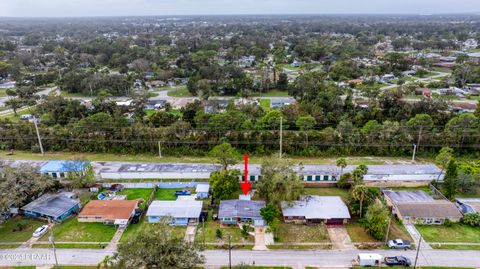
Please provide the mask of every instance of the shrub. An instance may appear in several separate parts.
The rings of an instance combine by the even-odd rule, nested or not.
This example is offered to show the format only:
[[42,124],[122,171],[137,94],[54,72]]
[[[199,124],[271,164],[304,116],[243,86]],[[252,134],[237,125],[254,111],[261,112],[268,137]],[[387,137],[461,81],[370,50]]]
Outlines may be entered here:
[[217,229],[216,232],[216,236],[218,239],[222,239],[223,238],[223,234],[221,230],[219,229]]
[[19,221],[16,225],[16,229],[15,227],[14,231],[22,231],[27,228],[28,225],[28,221],[26,220],[23,220]]
[[469,225],[473,227],[477,227],[480,226],[480,213],[467,213],[469,214],[465,214],[463,219],[463,223]]
[[444,224],[444,226],[448,227],[452,227],[453,223],[450,219],[446,218],[448,219],[445,219]]

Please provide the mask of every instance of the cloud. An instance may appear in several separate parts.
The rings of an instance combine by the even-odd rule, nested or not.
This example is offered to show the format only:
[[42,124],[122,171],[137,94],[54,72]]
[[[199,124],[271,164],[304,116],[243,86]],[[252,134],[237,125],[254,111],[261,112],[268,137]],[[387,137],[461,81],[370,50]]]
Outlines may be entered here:
[[178,15],[201,14],[282,14],[305,13],[311,14],[330,13],[441,13],[480,12],[480,0],[475,0],[0,0],[0,16],[54,17],[79,16],[111,16],[134,15]]

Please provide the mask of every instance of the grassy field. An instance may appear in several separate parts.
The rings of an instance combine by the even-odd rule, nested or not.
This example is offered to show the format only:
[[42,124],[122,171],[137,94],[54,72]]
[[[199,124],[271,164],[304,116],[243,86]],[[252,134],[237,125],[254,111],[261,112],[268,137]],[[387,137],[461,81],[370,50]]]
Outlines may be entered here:
[[430,244],[430,246],[434,249],[453,250],[480,250],[480,245],[446,245]]
[[176,200],[175,193],[177,191],[184,190],[180,188],[176,189],[157,189],[154,199],[155,200]]
[[308,195],[330,196],[340,196],[344,202],[346,202],[348,198],[349,195],[348,190],[337,188],[305,188],[305,194]]
[[329,237],[325,225],[316,225],[310,226],[293,224],[281,223],[279,226],[277,231],[278,243],[296,244],[299,243],[330,243]]
[[[161,159],[158,155],[146,154],[124,155],[120,154],[100,153],[86,153],[64,152],[46,152],[44,157],[39,153],[33,153],[25,151],[15,151],[13,155],[7,155],[8,151],[0,151],[0,158],[23,160],[64,160],[81,159],[93,161],[111,161],[134,162],[173,162],[196,163],[211,163],[215,161],[210,157],[186,156],[177,157],[175,156],[163,156]],[[410,163],[412,157],[379,157],[354,156],[345,158],[348,164],[354,165],[363,164],[369,165],[376,164],[389,164]],[[335,164],[337,157],[294,157],[284,156],[282,159],[293,164]],[[274,155],[250,156],[249,161],[253,164],[259,164],[265,161],[273,158],[277,158],[277,154]],[[426,158],[418,158],[415,163],[423,163],[430,162],[433,160]]]
[[[238,226],[228,226],[220,225],[219,221],[212,221],[212,211],[210,210],[208,214],[207,220],[204,224],[200,223],[197,227],[197,232],[195,236],[195,242],[200,243],[200,244],[204,242],[209,243],[228,243],[229,236],[231,236],[231,243],[238,243],[253,244],[254,240],[253,236],[247,236],[247,238],[244,238],[240,229]],[[221,239],[216,237],[216,233],[217,229],[221,231],[223,235]]]
[[6,89],[0,89],[0,97],[2,97],[6,96]]
[[70,93],[65,91],[61,91],[60,94],[61,96],[71,98],[80,98],[91,97],[90,95],[82,93]]
[[0,244],[0,249],[8,249],[17,248],[21,246],[21,244],[19,243],[14,243],[10,244]]
[[15,117],[14,113],[8,114],[9,115],[0,116],[0,119],[8,119],[14,122],[18,122],[21,121],[20,116],[23,115],[28,114],[32,114],[34,110],[33,108],[27,108],[25,109],[17,110],[17,114]]
[[193,95],[187,90],[189,89],[175,89],[177,90],[172,90],[168,91],[167,95],[170,97],[193,97]]
[[[92,223],[78,222],[76,218],[72,218],[64,222],[59,225],[55,225],[54,230],[54,234],[56,242],[109,242],[112,238],[116,231],[114,225],[105,225],[101,223]],[[40,241],[48,241],[48,236],[43,236]]]
[[480,243],[480,227],[472,227],[467,225],[459,224],[454,224],[450,227],[445,226],[429,225],[417,225],[416,227],[419,232],[423,235],[424,239],[428,242],[453,242],[476,243]]
[[[46,224],[46,222],[39,220],[31,218],[19,217],[15,217],[0,225],[0,242],[24,242],[31,238],[34,231],[39,227]],[[12,231],[17,228],[17,224],[25,220],[27,226],[21,231]]]
[[137,189],[124,189],[116,194],[123,195],[127,195],[127,200],[142,200],[144,201],[139,207],[144,209],[149,198],[153,191],[154,190],[149,188],[145,189],[139,189],[141,188]]
[[287,97],[289,96],[288,91],[283,91],[274,89],[264,93],[260,93],[259,96],[266,97]]
[[[65,244],[59,243],[61,244],[55,244],[56,249],[57,248],[76,249],[101,249],[105,248],[108,244]],[[31,246],[33,247],[31,248],[52,248],[51,244],[35,244]]]
[[[383,242],[378,240],[377,240],[367,233],[364,227],[355,220],[353,218],[346,226],[349,235],[353,243],[370,242]],[[398,221],[392,221],[389,232],[388,240],[399,239],[397,238],[413,241],[409,234],[406,230],[404,226]]]

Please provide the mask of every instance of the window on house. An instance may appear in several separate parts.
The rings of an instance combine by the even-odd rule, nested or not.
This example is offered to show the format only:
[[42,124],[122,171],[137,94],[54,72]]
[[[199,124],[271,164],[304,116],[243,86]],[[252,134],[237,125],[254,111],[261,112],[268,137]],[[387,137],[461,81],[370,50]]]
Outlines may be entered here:
[[313,176],[309,175],[311,176],[307,176],[307,181],[312,181],[313,180]]
[[328,181],[329,177],[328,175],[324,175],[323,178],[324,181]]
[[255,181],[255,176],[253,175],[250,176],[250,181],[253,181],[251,182]]
[[55,178],[57,178],[57,174],[56,173],[52,173],[52,177]]
[[321,177],[322,176],[319,175],[315,176],[315,181],[321,181]]
[[60,178],[65,178],[65,173],[61,172],[60,174]]

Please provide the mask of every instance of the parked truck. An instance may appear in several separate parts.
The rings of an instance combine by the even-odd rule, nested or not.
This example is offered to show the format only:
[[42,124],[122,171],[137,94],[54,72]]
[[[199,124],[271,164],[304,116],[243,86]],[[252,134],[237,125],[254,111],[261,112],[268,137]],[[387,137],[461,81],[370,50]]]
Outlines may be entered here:
[[390,240],[387,242],[387,246],[392,249],[402,249],[406,250],[410,249],[411,245],[409,241],[400,239],[396,239],[394,240]]
[[391,257],[385,257],[385,259],[384,260],[386,265],[391,266],[399,266],[410,267],[411,265],[411,261],[410,259],[403,256],[395,256]]

